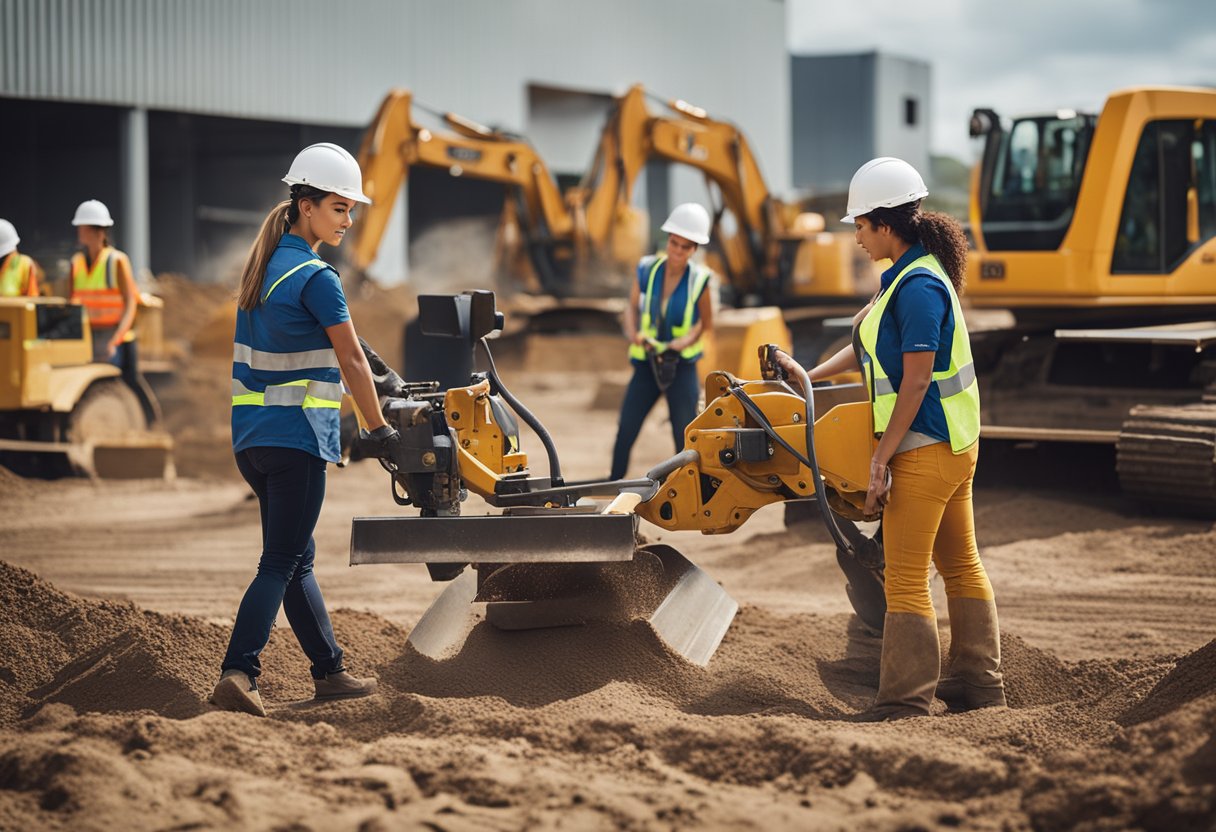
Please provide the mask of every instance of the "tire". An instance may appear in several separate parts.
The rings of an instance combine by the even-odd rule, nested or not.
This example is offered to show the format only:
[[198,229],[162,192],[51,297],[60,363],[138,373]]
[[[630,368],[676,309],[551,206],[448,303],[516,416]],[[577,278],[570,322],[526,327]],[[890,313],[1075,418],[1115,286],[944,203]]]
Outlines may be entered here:
[[138,396],[119,379],[109,379],[96,382],[88,388],[68,417],[67,440],[74,443],[94,442],[125,437],[134,432],[147,431],[148,423]]

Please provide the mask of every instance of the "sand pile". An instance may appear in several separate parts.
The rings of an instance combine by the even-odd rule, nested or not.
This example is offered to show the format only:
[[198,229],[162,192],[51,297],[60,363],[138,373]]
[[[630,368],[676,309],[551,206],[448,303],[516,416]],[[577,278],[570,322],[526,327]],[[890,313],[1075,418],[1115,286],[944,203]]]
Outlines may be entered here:
[[[505,634],[480,624],[458,657],[435,663],[408,650],[403,629],[371,613],[336,610],[334,625],[355,670],[379,673],[384,693],[362,701],[310,704],[307,667],[289,632],[276,631],[264,656],[263,694],[272,711],[270,720],[210,711],[205,702],[228,634],[225,625],[70,596],[23,570],[0,563],[0,629],[4,643],[0,693],[0,828],[173,827],[395,828],[415,821],[445,828],[506,828],[563,823],[602,828],[659,826],[873,828],[1202,828],[1216,818],[1214,644],[1182,658],[1164,678],[1161,663],[1138,665],[1153,690],[1140,699],[1108,686],[1137,672],[1126,660],[1067,665],[1011,634],[1003,642],[1012,708],[875,726],[846,721],[873,697],[878,643],[843,615],[779,615],[746,605],[708,670],[687,665],[666,651],[640,623]],[[1094,704],[1115,699],[1124,702],[1119,721],[1095,713]]]

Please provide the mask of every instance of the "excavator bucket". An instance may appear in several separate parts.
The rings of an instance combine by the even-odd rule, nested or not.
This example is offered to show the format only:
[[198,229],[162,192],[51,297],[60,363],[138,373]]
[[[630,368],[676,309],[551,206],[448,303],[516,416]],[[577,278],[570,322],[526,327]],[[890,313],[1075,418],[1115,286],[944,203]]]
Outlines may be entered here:
[[438,661],[458,653],[471,629],[482,622],[506,631],[596,623],[645,621],[666,646],[693,664],[707,666],[737,612],[738,605],[714,580],[671,547],[664,545],[635,546],[636,516],[626,514],[550,513],[524,516],[355,518],[352,529],[351,563],[427,563],[451,574],[451,565],[471,565],[446,587],[417,623],[408,640],[417,651]]

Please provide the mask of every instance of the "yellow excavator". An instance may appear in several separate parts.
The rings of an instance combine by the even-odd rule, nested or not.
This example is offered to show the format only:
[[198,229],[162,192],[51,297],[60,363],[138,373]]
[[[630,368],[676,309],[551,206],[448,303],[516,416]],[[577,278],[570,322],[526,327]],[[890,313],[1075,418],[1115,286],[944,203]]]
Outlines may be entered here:
[[[718,370],[706,376],[707,407],[686,429],[686,449],[635,480],[566,481],[555,445],[541,421],[512,394],[497,371],[487,338],[505,324],[490,291],[419,297],[423,332],[448,342],[450,351],[476,351],[482,371],[471,376],[469,385],[440,390],[438,382],[405,382],[365,344],[386,419],[401,435],[390,448],[366,447],[391,475],[393,500],[420,513],[353,519],[350,564],[426,563],[433,580],[451,582],[414,627],[408,641],[421,653],[437,660],[452,656],[481,619],[500,629],[526,629],[605,621],[644,621],[669,648],[693,663],[706,665],[732,622],[738,604],[712,578],[669,545],[637,543],[639,516],[664,529],[720,534],[736,530],[761,507],[786,500],[814,500],[835,542],[849,598],[862,623],[881,632],[884,613],[882,534],[864,535],[855,521],[875,521],[863,512],[874,440],[869,398],[846,385],[813,389],[805,373],[790,383],[777,368],[771,344],[760,348],[761,379],[747,381]],[[519,420],[527,424],[545,447],[548,476],[533,474],[519,443]],[[461,503],[472,490],[500,514],[461,516]]]
[[1128,495],[1170,511],[1216,517],[1216,89],[1141,87],[1111,93],[1100,114],[1064,110],[1005,120],[989,108],[974,111],[970,132],[985,144],[972,178],[971,225],[976,244],[968,275],[967,296],[972,307],[1010,310],[1016,323],[1011,328],[973,333],[973,352],[983,388],[983,437],[1021,443],[1085,443],[1113,448],[1119,481]]
[[715,221],[709,264],[724,278],[736,305],[819,306],[821,312],[864,302],[878,285],[871,267],[858,261],[851,235],[823,233],[823,216],[806,212],[771,195],[745,135],[736,125],[710,117],[704,110],[680,100],[665,102],[666,113],[650,113],[645,89],[637,84],[616,99],[601,134],[591,166],[579,185],[562,194],[542,159],[522,137],[481,125],[452,113],[441,114],[445,132],[422,127],[413,119],[413,98],[406,89],[389,92],[364,137],[359,156],[366,192],[374,199],[357,226],[352,259],[363,270],[374,260],[400,188],[413,165],[439,167],[459,176],[499,182],[508,187],[497,234],[498,270],[530,290],[556,297],[623,297],[631,272],[648,245],[647,217],[632,205],[633,185],[648,161],[657,159],[695,168],[704,174]]

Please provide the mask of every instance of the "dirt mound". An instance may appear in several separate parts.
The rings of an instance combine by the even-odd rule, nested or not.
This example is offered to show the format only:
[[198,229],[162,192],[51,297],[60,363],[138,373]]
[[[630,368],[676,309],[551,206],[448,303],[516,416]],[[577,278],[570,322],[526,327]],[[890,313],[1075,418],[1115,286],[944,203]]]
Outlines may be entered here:
[[1192,701],[1210,699],[1216,705],[1216,639],[1203,647],[1179,659],[1173,669],[1155,685],[1144,700],[1127,711],[1119,720],[1124,725],[1135,725],[1165,716],[1178,710]]
[[[996,813],[1018,828],[1202,828],[1216,810],[1212,644],[1186,657],[1162,680],[1159,663],[1118,661],[1065,664],[1009,633],[1002,639],[1011,708],[879,725],[850,721],[873,699],[880,642],[847,615],[782,614],[745,604],[708,669],[681,662],[641,622],[507,633],[479,624],[457,656],[436,663],[409,650],[404,629],[373,613],[336,610],[332,620],[353,671],[379,675],[381,695],[351,702],[312,703],[308,664],[287,628],[276,629],[263,656],[262,692],[272,718],[213,712],[206,702],[229,631],[221,624],[71,596],[22,569],[0,563],[0,630],[5,658],[0,681],[0,825],[72,827],[85,817],[102,826],[196,826],[289,826],[310,817],[332,826],[373,829],[443,820],[485,828],[516,828],[581,818],[590,826],[698,825],[764,828],[958,826]],[[1106,715],[1111,703],[1150,683],[1157,682],[1130,729]]]

